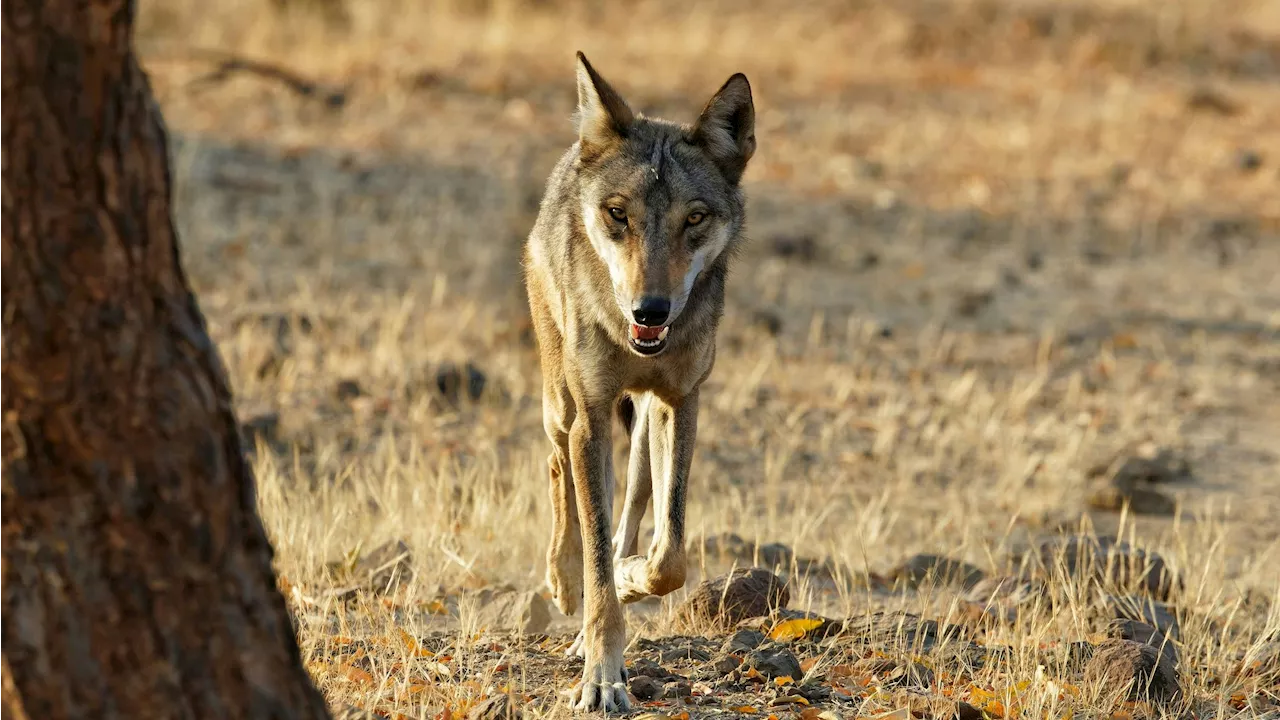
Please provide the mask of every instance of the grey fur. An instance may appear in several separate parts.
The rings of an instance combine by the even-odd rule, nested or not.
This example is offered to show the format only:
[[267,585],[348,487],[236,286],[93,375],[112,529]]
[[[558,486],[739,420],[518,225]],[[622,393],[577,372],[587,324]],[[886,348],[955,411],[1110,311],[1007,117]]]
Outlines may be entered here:
[[[550,174],[538,218],[525,247],[525,276],[544,379],[544,425],[554,448],[548,460],[553,506],[553,531],[548,556],[548,582],[562,611],[571,615],[585,596],[585,624],[574,649],[586,658],[583,678],[573,692],[576,708],[614,710],[628,707],[622,656],[626,636],[620,604],[682,587],[686,565],[684,546],[685,495],[695,439],[699,388],[712,369],[729,264],[740,243],[745,221],[745,200],[738,182],[755,148],[754,111],[746,77],[735,74],[707,104],[695,125],[684,125],[636,115],[579,52],[578,138]],[[610,435],[615,408],[634,416],[627,500],[617,536],[610,540],[614,478]],[[671,304],[664,335],[632,317],[640,298],[663,298]],[[655,534],[646,556],[636,555],[639,522],[652,495],[655,507]]]

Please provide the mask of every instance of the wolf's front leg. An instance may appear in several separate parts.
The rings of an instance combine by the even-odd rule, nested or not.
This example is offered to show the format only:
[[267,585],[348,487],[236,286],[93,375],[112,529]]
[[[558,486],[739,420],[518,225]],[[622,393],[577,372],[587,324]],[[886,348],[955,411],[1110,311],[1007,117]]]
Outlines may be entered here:
[[578,510],[584,547],[585,609],[581,640],[585,658],[583,676],[572,695],[576,710],[628,710],[630,706],[625,687],[626,676],[623,659],[625,644],[625,627],[622,609],[614,589],[610,538],[611,512],[613,493],[611,446],[612,408],[607,405],[600,408],[581,408],[570,432],[570,448]]
[[630,556],[619,561],[615,570],[617,593],[622,602],[633,602],[649,595],[665,595],[683,586],[687,568],[684,531],[687,487],[697,429],[698,395],[696,390],[677,404],[669,404],[654,396],[649,404],[648,428],[652,469],[655,512],[655,535],[646,556]]

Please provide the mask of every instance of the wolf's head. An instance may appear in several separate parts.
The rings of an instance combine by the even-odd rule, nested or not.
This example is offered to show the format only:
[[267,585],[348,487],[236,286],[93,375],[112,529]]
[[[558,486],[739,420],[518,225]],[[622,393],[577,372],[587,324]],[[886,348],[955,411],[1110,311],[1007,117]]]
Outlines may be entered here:
[[640,355],[656,355],[665,348],[669,329],[678,322],[703,272],[714,265],[738,238],[743,225],[745,208],[739,182],[756,146],[751,88],[744,74],[734,74],[708,102],[694,125],[681,125],[637,115],[581,54],[577,53],[578,121],[580,139],[577,173],[583,223],[592,246],[607,268],[618,307],[630,328],[630,348]]

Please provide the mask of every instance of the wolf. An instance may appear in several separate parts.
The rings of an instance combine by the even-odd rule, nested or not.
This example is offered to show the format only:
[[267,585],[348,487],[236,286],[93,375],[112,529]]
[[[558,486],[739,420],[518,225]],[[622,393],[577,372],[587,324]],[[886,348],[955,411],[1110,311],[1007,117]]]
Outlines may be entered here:
[[[671,592],[685,585],[685,496],[696,436],[700,387],[712,371],[730,261],[743,241],[746,199],[739,183],[756,147],[752,90],[744,74],[732,75],[706,104],[694,124],[682,124],[637,114],[579,51],[577,55],[577,140],[563,155],[548,178],[539,213],[524,248],[524,276],[543,377],[543,421],[552,446],[548,466],[553,513],[546,579],[559,609],[569,616],[584,604],[583,628],[570,651],[585,658],[583,675],[570,694],[576,710],[629,710],[623,655],[627,637],[621,604]],[[631,434],[626,498],[617,534],[611,537],[614,478],[611,440],[615,414]],[[646,555],[637,555],[639,525],[651,497],[655,507],[655,531]]]

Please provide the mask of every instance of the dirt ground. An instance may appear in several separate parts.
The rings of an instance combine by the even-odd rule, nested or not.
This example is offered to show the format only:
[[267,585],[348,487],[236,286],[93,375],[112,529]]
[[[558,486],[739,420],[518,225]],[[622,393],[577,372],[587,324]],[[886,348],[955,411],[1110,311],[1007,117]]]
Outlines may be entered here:
[[[519,273],[519,252],[554,160],[572,142],[573,52],[580,48],[636,108],[686,121],[732,72],[745,71],[756,95],[759,150],[748,171],[749,243],[733,273],[717,365],[704,394],[688,519],[695,559],[685,591],[630,607],[628,660],[637,715],[831,720],[858,717],[1280,717],[1280,207],[1280,5],[1266,0],[934,0],[630,2],[603,8],[572,0],[364,2],[144,2],[137,42],[170,128],[184,263],[234,383],[267,523],[308,665],[333,705],[410,718],[499,717],[504,697],[526,717],[562,717],[582,661],[563,657],[577,623],[549,606],[543,580],[550,521],[538,370]],[[693,621],[683,606],[700,581],[754,564],[788,583],[788,608],[734,624],[717,612]],[[1076,567],[1052,539],[1067,534],[1104,537],[1100,558],[1160,557],[1174,582],[1158,587],[1132,576]],[[1129,699],[1099,658],[1130,651],[1160,673],[1172,647],[1177,697]],[[1157,649],[1115,618],[1145,619],[1170,641]],[[769,670],[783,653],[793,656],[799,676]]]

